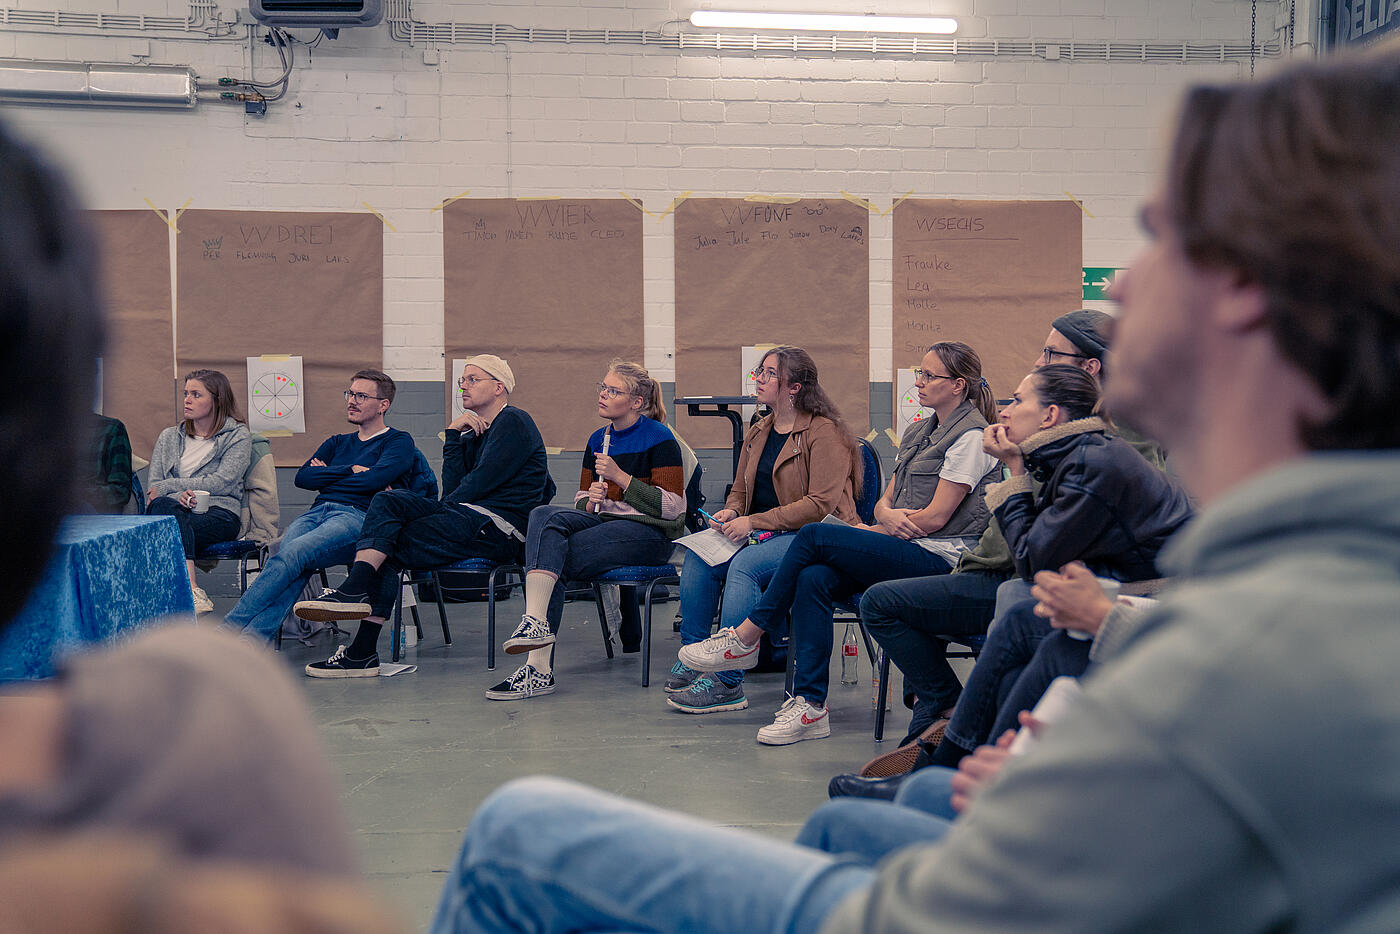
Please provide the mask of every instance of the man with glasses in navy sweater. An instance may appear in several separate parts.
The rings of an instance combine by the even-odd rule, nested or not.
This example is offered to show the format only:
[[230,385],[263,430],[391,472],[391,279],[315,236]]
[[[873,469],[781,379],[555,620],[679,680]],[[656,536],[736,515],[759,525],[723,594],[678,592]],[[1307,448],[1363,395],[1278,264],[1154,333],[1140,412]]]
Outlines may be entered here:
[[[350,562],[371,499],[378,491],[409,486],[417,448],[409,433],[387,426],[385,419],[397,389],[393,380],[380,370],[366,369],[355,373],[345,394],[346,418],[357,430],[328,438],[298,471],[294,482],[300,488],[318,491],[312,507],[289,525],[278,550],[226,618],[225,627],[243,631],[271,641],[314,571]],[[419,496],[432,496],[436,491],[426,486],[412,491]]]

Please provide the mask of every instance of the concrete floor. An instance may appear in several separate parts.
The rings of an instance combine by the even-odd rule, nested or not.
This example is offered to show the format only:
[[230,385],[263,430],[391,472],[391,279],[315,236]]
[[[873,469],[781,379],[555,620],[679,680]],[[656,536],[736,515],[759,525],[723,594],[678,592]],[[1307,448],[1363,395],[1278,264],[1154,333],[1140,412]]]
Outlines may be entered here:
[[[862,645],[858,686],[839,684],[839,654],[834,659],[830,700],[833,736],[786,747],[761,747],[754,738],[784,699],[782,673],[750,676],[747,710],[703,716],[682,715],[665,705],[662,685],[680,642],[672,630],[675,602],[657,607],[650,688],[639,686],[639,654],[606,659],[593,603],[568,603],[554,667],[559,687],[554,695],[517,702],[487,702],[482,691],[509,674],[521,659],[498,653],[496,671],[485,669],[485,604],[448,604],[454,645],[444,646],[435,606],[421,609],[425,637],[407,659],[419,665],[417,672],[373,680],[301,680],[333,762],[343,776],[343,789],[288,789],[288,793],[341,794],[360,844],[367,876],[412,927],[425,929],[469,818],[484,797],[507,779],[541,773],[567,777],[614,793],[782,838],[791,838],[810,811],[826,799],[825,785],[832,774],[855,769],[874,754],[893,748],[909,718],[896,693],[884,745],[874,744],[869,662]],[[327,656],[335,645],[325,633],[310,648],[289,640],[282,652],[290,671]],[[497,638],[504,638],[522,610],[518,596],[502,606]],[[233,605],[235,589],[214,595],[219,615]],[[388,658],[387,632],[379,649]]]

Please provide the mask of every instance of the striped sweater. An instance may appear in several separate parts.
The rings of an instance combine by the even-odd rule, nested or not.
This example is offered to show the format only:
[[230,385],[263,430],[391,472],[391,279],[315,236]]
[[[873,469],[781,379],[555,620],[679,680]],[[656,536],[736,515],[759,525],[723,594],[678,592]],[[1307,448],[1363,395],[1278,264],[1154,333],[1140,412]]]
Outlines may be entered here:
[[680,449],[671,432],[662,424],[644,416],[624,431],[611,431],[610,426],[598,429],[589,439],[584,453],[579,490],[575,498],[575,506],[582,509],[587,504],[587,490],[598,478],[595,473],[596,457],[602,452],[604,432],[612,432],[608,454],[632,479],[625,490],[609,481],[607,499],[600,505],[599,516],[604,519],[629,519],[656,526],[673,539],[683,533],[686,502],[684,493],[685,479]]

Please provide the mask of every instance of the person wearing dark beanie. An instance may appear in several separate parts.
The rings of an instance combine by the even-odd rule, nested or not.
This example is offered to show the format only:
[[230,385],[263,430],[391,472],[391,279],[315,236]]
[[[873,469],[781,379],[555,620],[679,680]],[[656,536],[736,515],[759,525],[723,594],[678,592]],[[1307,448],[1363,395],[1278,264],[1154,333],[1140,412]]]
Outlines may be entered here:
[[1111,342],[1113,319],[1111,315],[1100,311],[1081,309],[1062,315],[1055,319],[1040,356],[1035,363],[1036,367],[1054,364],[1067,364],[1077,366],[1102,380],[1104,376],[1104,358]]

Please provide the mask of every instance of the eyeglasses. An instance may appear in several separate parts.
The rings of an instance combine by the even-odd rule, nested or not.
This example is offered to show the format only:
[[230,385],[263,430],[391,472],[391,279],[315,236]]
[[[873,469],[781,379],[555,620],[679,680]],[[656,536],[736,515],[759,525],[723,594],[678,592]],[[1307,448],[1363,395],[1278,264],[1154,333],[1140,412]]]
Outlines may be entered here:
[[460,389],[473,388],[480,383],[491,381],[500,382],[493,377],[480,378],[473,376],[466,376],[458,379],[457,384]]
[[371,400],[379,400],[384,398],[382,397],[347,390],[343,393],[344,397],[347,401],[353,401],[357,404],[363,404]]
[[771,367],[767,368],[756,368],[749,374],[756,382],[769,382],[779,380],[781,375],[777,369]]
[[920,381],[927,382],[935,380],[944,379],[953,380],[959,378],[954,376],[933,373],[916,366],[910,368],[913,375],[916,381]]
[[1088,355],[1059,351],[1046,346],[1042,348],[1042,358],[1049,363],[1054,363],[1054,358],[1057,356],[1080,359],[1089,359]]
[[626,395],[638,395],[636,393],[609,386],[603,382],[597,382],[596,387],[597,391],[600,395],[605,394],[610,398],[614,399]]

